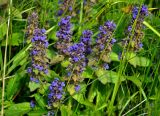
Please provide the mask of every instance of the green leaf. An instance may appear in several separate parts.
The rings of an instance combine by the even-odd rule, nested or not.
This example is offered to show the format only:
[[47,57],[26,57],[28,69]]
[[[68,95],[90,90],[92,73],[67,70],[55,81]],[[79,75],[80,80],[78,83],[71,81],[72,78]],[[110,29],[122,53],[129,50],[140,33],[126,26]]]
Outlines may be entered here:
[[5,109],[5,116],[21,116],[25,114],[31,110],[30,105],[31,104],[27,102],[23,102],[25,103],[14,104],[10,106],[6,111]]
[[[115,73],[117,72],[106,70],[100,69],[96,71],[96,75],[98,76],[98,80],[102,83],[104,84],[109,83],[116,83],[118,80],[118,73]],[[123,81],[126,79],[122,76],[120,76],[120,80],[121,79],[120,81]]]
[[13,62],[11,66],[9,68],[7,74],[9,74],[12,70],[16,68],[17,66],[21,65],[25,66],[23,65],[28,63],[24,61],[27,61],[28,56],[28,52],[27,51],[30,46],[28,46],[27,50],[26,48],[27,46],[24,48],[13,57],[7,64],[8,65],[12,62]]
[[48,113],[49,112],[45,110],[40,108],[35,107],[33,111],[31,111],[28,113],[26,114],[29,116],[42,116]]
[[21,19],[22,19],[22,16],[20,11],[14,7],[12,7],[12,12],[13,16],[18,18]]
[[39,93],[42,94],[46,94],[46,90],[47,92],[50,85],[49,83],[44,83],[46,84],[41,85],[39,89],[38,90]]
[[134,67],[139,66],[145,67],[149,66],[150,62],[150,60],[144,57],[140,57],[136,56],[136,54],[132,52],[128,52],[126,55],[126,58],[130,64],[134,66]]
[[60,106],[61,116],[72,116],[73,112],[72,113],[71,107],[65,106],[66,105],[62,105]]
[[36,103],[37,102],[42,109],[45,109],[46,105],[45,100],[41,97],[43,96],[39,96],[41,95],[37,93],[38,94],[33,95],[35,96]]
[[127,76],[126,75],[126,79],[132,81],[137,87],[141,87],[142,83],[141,82],[137,77],[138,76],[129,76],[131,77]]
[[24,74],[24,70],[21,74],[17,73],[10,79],[9,79],[8,83],[6,87],[6,91],[7,99],[10,100],[12,99],[14,95],[15,95],[21,90],[21,86],[23,85],[22,79],[25,79],[23,77],[25,73]]
[[94,98],[95,98],[97,94],[96,90],[97,92],[97,83],[95,82],[93,83],[92,83],[90,88],[89,91],[88,98],[89,102],[93,102]]
[[111,52],[110,55],[111,62],[112,61],[120,61],[117,54],[115,52]]
[[[12,36],[12,38],[9,38],[8,45],[16,46],[20,46],[18,45],[21,44],[23,41],[23,34],[21,33],[13,33]],[[4,46],[5,46],[6,43],[5,39],[3,40],[2,41],[1,45]]]
[[87,70],[83,71],[82,76],[84,78],[94,79],[96,77],[93,76],[94,72],[90,67],[86,67],[86,69]]
[[67,60],[65,60],[61,62],[62,67],[69,67],[67,66],[71,63]]
[[76,92],[74,88],[74,85],[69,85],[68,84],[67,89],[70,94],[75,100],[81,104],[83,104],[90,107],[93,107],[94,105],[86,99],[85,98],[84,93],[86,90],[86,85],[84,84],[80,84],[81,90],[80,88],[79,92]]
[[29,83],[29,88],[31,92],[32,92],[38,88],[40,87],[40,83],[30,82]]
[[1,23],[0,28],[0,40],[2,40],[2,39],[5,35],[7,31],[7,26],[6,22],[2,22],[4,23]]

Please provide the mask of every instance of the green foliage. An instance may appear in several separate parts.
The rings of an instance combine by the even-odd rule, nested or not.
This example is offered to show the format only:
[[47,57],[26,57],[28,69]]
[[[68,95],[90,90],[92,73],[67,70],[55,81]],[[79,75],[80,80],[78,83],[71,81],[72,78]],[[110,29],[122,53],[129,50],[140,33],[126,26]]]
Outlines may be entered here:
[[26,102],[22,102],[24,103],[15,104],[11,105],[6,111],[5,109],[5,115],[8,116],[18,116],[23,115],[27,113],[31,110],[30,105],[30,103]]
[[[160,23],[159,18],[160,14],[158,1],[154,0],[85,0],[77,0],[72,3],[72,11],[67,11],[61,16],[56,15],[62,4],[58,4],[58,0],[49,1],[45,0],[0,0],[0,79],[1,83],[0,90],[0,97],[1,99],[4,92],[4,100],[0,99],[1,106],[3,106],[5,116],[38,116],[47,115],[49,111],[53,111],[56,116],[106,116],[137,115],[149,115],[158,116],[160,113],[160,78],[159,74],[160,66],[160,51]],[[71,20],[72,26],[72,39],[74,43],[77,43],[81,38],[83,30],[88,29],[93,31],[92,42],[92,47],[94,47],[96,43],[95,41],[99,32],[99,26],[104,24],[107,20],[111,20],[116,23],[117,27],[114,33],[116,41],[111,52],[102,53],[102,58],[95,60],[92,55],[87,55],[89,62],[82,74],[74,77],[80,77],[80,84],[78,82],[79,78],[73,79],[69,76],[65,76],[71,63],[69,57],[59,53],[55,47],[55,45],[58,40],[56,34],[59,28],[58,23],[60,19],[68,15],[72,16]],[[39,27],[47,29],[46,30],[47,39],[50,43],[46,53],[48,58],[47,63],[49,67],[49,71],[47,75],[43,74],[39,83],[30,82],[30,78],[26,71],[27,67],[31,65],[30,51],[32,46],[30,41],[25,36],[28,24],[27,23],[27,18],[34,10],[39,14]],[[143,23],[146,26],[143,30],[142,38],[143,48],[138,51],[130,50],[121,44],[122,40],[126,37],[126,30],[132,19],[131,15],[132,13],[131,9],[135,5],[141,6],[142,4],[146,4],[149,8],[149,15]],[[48,98],[49,88],[52,82],[55,78],[59,78],[61,81],[65,81],[65,92],[62,100],[57,102],[56,107],[48,106]],[[109,69],[104,70],[100,64],[107,63],[109,64]],[[34,101],[36,107],[32,108],[30,107],[30,101]],[[75,91],[75,87],[78,83],[80,86],[80,91]],[[5,80],[5,89],[1,86]],[[120,51],[122,54],[121,58],[118,56]]]

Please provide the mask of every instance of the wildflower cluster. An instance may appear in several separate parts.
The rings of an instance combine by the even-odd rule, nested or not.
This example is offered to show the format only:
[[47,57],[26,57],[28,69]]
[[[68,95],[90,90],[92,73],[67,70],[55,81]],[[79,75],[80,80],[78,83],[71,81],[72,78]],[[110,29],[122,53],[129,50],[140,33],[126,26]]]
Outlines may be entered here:
[[56,104],[57,103],[63,98],[64,92],[65,83],[60,81],[58,78],[55,78],[54,80],[49,87],[49,91],[50,91],[48,95],[48,105],[51,106]]
[[68,48],[69,47],[71,43],[70,44],[71,40],[72,35],[71,37],[72,34],[71,29],[71,25],[70,21],[71,17],[69,16],[66,17],[61,19],[61,21],[57,24],[61,27],[60,28],[56,35],[58,38],[58,42],[56,44],[56,48],[57,48],[59,53],[65,55],[69,55]]
[[[105,26],[100,26],[99,31],[100,29],[100,33],[98,34],[98,38],[96,40],[96,47],[99,52],[102,52],[104,50],[108,52],[112,51],[111,50],[112,45],[117,41],[113,38],[112,37],[113,31],[115,30],[116,26],[114,22],[112,21],[108,21],[103,25]],[[104,47],[108,46],[107,47],[107,48]]]
[[30,41],[33,36],[34,30],[38,28],[38,14],[35,12],[34,12],[29,16],[27,22],[28,20],[27,25],[28,23],[27,29],[26,36]]
[[59,1],[59,4],[62,4],[59,11],[58,12],[58,16],[61,16],[63,13],[68,11],[72,11],[72,8],[73,0],[65,0],[62,2]]
[[85,53],[85,48],[84,43],[80,42],[80,43],[73,44],[73,45],[69,47],[70,58],[71,66],[69,66],[70,70],[74,70],[73,73],[77,75],[80,75],[84,69],[84,68],[86,65],[84,51]]
[[[104,25],[99,27],[99,29],[100,33],[99,33],[97,38],[96,40],[96,44],[94,50],[93,48],[95,55],[95,60],[98,61],[100,59],[102,59],[103,61],[102,56],[103,55],[104,55],[108,56],[112,49],[113,44],[116,42],[116,39],[112,38],[114,30],[115,30],[116,26],[116,24],[112,21],[106,21]],[[108,64],[104,64],[103,66],[106,70],[107,69],[109,68]]]
[[31,39],[32,44],[32,48],[30,52],[31,59],[32,59],[31,63],[31,67],[28,67],[27,71],[30,75],[30,80],[34,82],[39,82],[39,78],[43,75],[41,74],[47,74],[48,72],[47,59],[46,54],[46,50],[48,47],[48,41],[46,40],[46,36],[45,34],[46,30],[44,29],[35,29],[34,32],[32,40]]
[[84,44],[85,50],[85,54],[87,55],[91,53],[92,52],[91,43],[91,36],[93,35],[92,31],[88,30],[84,30],[83,33],[82,37],[81,38],[81,42],[85,43]]
[[129,42],[131,42],[131,48],[136,51],[143,47],[142,41],[143,35],[144,35],[142,31],[143,27],[143,22],[145,17],[148,16],[148,10],[147,6],[143,5],[142,6],[141,8],[140,8],[136,6],[132,9],[132,19],[131,23],[128,27],[127,32],[128,36],[126,40],[122,43],[127,46],[128,46]]

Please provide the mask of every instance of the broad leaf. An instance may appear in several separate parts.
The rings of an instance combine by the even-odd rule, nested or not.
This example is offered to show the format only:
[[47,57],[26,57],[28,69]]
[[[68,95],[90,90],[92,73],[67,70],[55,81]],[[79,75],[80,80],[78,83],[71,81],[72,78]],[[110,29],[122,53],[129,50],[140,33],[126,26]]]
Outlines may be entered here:
[[[98,75],[98,80],[102,83],[104,84],[109,83],[116,83],[118,80],[118,75],[119,77],[118,73],[117,73],[113,71],[106,70],[100,69],[99,68],[96,72],[97,77]],[[125,80],[124,76],[120,76],[120,81],[124,81]]]
[[40,83],[31,82],[30,80],[29,84],[29,88],[31,92],[32,92],[40,87]]
[[60,106],[61,116],[72,116],[73,112],[72,113],[71,107],[65,106],[66,105],[62,105]]
[[20,91],[22,86],[23,86],[23,81],[21,80],[25,79],[23,77],[25,73],[24,74],[24,70],[21,74],[16,73],[11,79],[9,79],[6,89],[6,91],[7,99],[10,100],[12,99],[14,95]]
[[86,90],[86,85],[85,84],[81,84],[80,87],[82,88],[78,91],[80,92],[76,92],[74,88],[74,85],[68,85],[67,89],[70,94],[75,100],[81,104],[83,104],[87,106],[93,107],[94,105],[85,98],[84,93]]
[[136,56],[136,54],[132,52],[129,52],[125,55],[127,56],[125,56],[129,63],[135,67],[138,66],[146,67],[149,66],[150,62],[150,60],[144,57],[140,57]]
[[44,98],[39,94],[38,93],[34,95],[35,97],[36,102],[37,102],[42,109],[45,109],[46,105]]
[[31,104],[27,102],[23,102],[25,103],[14,104],[10,106],[6,111],[5,109],[5,116],[21,116],[25,114],[31,110],[30,105]]

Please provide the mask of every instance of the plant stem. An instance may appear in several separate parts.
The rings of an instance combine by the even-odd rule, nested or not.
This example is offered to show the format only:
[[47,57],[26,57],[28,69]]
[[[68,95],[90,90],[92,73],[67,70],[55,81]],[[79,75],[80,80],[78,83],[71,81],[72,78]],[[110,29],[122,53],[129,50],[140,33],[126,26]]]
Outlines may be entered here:
[[4,103],[5,89],[5,77],[6,69],[7,55],[7,50],[8,40],[9,30],[10,24],[10,20],[11,16],[10,18],[11,12],[11,10],[12,0],[10,0],[9,8],[8,11],[9,9],[8,16],[9,14],[8,19],[8,26],[6,36],[5,52],[4,59],[3,73],[2,78],[2,101],[1,112],[1,116],[5,115],[4,114]]

